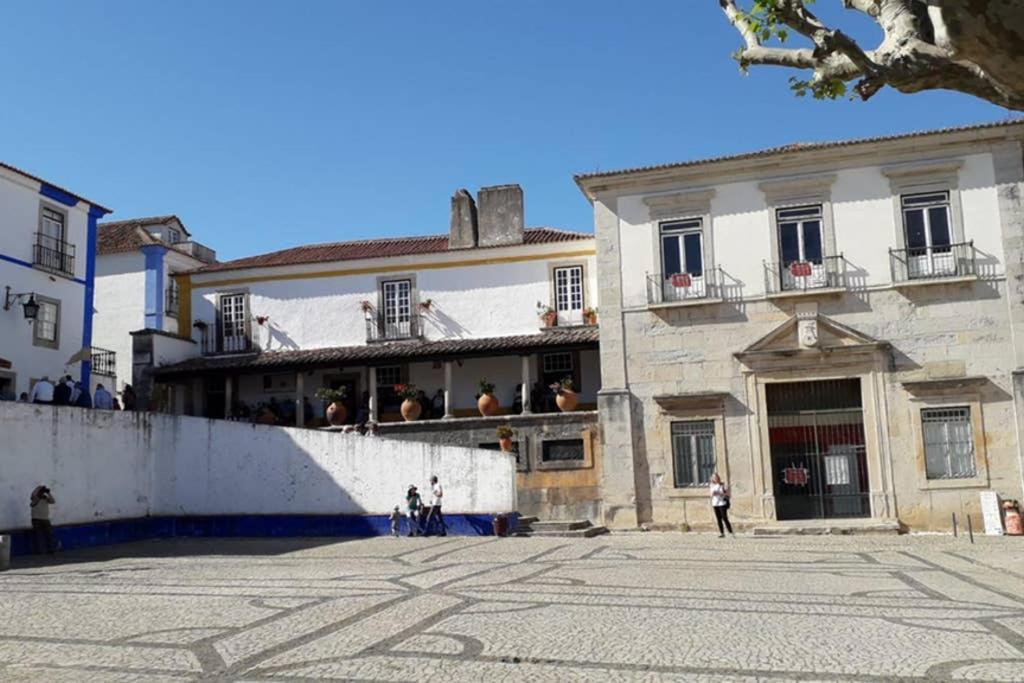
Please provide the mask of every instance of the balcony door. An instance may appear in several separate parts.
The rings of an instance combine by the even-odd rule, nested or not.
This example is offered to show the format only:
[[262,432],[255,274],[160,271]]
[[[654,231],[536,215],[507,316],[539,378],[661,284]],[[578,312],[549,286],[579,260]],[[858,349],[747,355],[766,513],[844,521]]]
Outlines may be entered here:
[[694,298],[704,298],[707,294],[707,288],[704,276],[702,222],[699,218],[662,224],[661,231],[663,297],[665,301],[676,301]]
[[583,266],[568,266],[554,268],[555,300],[558,325],[581,325],[583,321],[584,298],[583,287]]
[[384,339],[408,338],[412,336],[411,321],[411,303],[412,281],[407,279],[382,282],[383,309],[382,316]]
[[948,192],[935,192],[905,195],[901,196],[907,252],[908,274],[910,278],[920,278],[955,274],[957,270],[956,258],[952,246],[952,242]]
[[65,214],[43,205],[40,215],[39,233],[37,243],[36,262],[47,269],[70,275],[73,269],[66,243]]
[[220,325],[219,350],[226,353],[236,353],[248,350],[248,323],[246,293],[233,293],[220,295],[218,316]]
[[777,209],[776,213],[779,235],[780,273],[781,286],[783,290],[793,290],[824,287],[828,281],[823,252],[823,225],[821,204]]

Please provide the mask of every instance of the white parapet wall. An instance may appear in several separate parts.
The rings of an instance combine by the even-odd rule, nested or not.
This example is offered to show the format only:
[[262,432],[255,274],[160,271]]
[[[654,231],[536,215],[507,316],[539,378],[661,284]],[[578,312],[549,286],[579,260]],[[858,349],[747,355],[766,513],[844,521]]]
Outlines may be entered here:
[[444,513],[474,515],[515,511],[515,457],[499,452],[319,431],[265,426],[172,415],[91,410],[0,402],[0,529],[23,529],[30,525],[28,499],[33,488],[42,482],[52,487],[57,501],[52,517],[58,525],[158,516],[237,515],[385,515],[402,502],[408,484],[418,485],[427,497],[429,476],[436,473],[444,487]]

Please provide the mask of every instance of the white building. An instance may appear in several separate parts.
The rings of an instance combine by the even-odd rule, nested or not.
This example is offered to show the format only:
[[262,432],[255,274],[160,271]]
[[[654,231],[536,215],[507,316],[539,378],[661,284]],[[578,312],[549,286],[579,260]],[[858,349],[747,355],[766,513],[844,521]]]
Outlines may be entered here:
[[178,335],[179,295],[176,274],[192,270],[215,261],[215,252],[191,239],[191,234],[177,216],[169,215],[101,223],[98,227],[96,270],[96,298],[93,342],[100,349],[94,356],[94,363],[114,364],[116,371],[115,387],[117,391],[132,383],[132,332],[146,330]]
[[602,306],[602,363],[603,505],[606,524],[711,525],[706,482],[716,469],[731,482],[733,513],[742,522],[756,525],[788,520],[859,518],[920,528],[949,528],[951,514],[979,516],[979,491],[994,489],[1008,498],[1022,498],[1021,390],[1024,256],[1024,122],[1018,121],[885,138],[790,146],[742,155],[578,176],[576,181],[594,206]]
[[[95,250],[97,220],[111,210],[9,165],[0,163],[0,282],[3,306],[0,310],[0,397],[13,398],[30,390],[35,381],[45,376],[55,379],[62,374],[73,374],[87,386],[94,387],[89,354],[79,352],[92,346]],[[25,318],[34,309],[35,319]]]

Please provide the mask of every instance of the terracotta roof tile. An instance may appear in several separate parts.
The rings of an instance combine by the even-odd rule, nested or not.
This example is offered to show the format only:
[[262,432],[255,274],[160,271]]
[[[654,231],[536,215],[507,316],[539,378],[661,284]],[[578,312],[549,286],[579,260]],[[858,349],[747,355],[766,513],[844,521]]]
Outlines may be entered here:
[[106,255],[136,251],[142,246],[148,244],[163,244],[163,242],[154,237],[144,230],[135,222],[128,221],[124,222],[102,224],[98,226],[96,255]]
[[[208,265],[192,271],[198,273],[289,265],[392,257],[447,252],[449,236],[440,235],[375,239],[300,246],[279,251]],[[524,231],[524,244],[530,245],[592,239],[593,234],[569,231],[546,227],[528,229]]]
[[395,361],[433,360],[447,357],[490,356],[519,353],[545,349],[597,347],[599,335],[597,327],[573,327],[569,328],[555,328],[536,334],[470,339],[453,339],[419,342],[401,342],[355,346],[271,352],[246,355],[235,355],[194,358],[171,365],[157,368],[155,372],[158,377],[165,378],[180,377],[210,371],[234,370],[239,371],[273,371],[330,365],[347,365],[355,363],[377,363]]

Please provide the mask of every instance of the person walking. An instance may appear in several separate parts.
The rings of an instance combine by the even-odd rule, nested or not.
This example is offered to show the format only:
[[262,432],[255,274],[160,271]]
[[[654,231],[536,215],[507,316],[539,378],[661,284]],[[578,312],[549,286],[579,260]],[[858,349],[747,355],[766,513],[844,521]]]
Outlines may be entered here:
[[730,495],[728,486],[724,484],[719,474],[716,472],[711,476],[709,487],[711,502],[719,531],[719,538],[725,537],[725,530],[734,537],[733,529],[728,518],[728,510],[730,506]]
[[408,488],[406,499],[409,522],[408,537],[421,535],[421,531],[419,527],[419,519],[422,508],[422,501],[416,486],[410,485]]
[[50,505],[55,505],[55,499],[50,490],[47,486],[41,484],[33,490],[30,499],[31,517],[33,534],[32,539],[33,553],[38,554],[53,554],[57,547],[54,542],[50,517]]
[[50,381],[47,375],[45,375],[34,384],[30,392],[29,401],[38,404],[52,404],[54,397],[54,386]]
[[441,530],[439,536],[447,536],[447,530],[441,509],[442,505],[443,491],[436,475],[430,477],[431,491],[431,506],[424,527],[429,532],[431,521],[436,516],[440,525]]
[[95,409],[110,410],[114,410],[112,396],[108,390],[106,390],[103,384],[97,384],[93,400],[93,405]]

